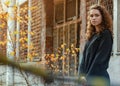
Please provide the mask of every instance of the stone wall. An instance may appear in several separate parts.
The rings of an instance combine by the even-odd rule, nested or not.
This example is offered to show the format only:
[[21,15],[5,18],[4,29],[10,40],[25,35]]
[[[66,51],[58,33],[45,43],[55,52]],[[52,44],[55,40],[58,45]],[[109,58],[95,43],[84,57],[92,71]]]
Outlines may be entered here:
[[[44,84],[43,79],[39,76],[34,75],[30,73],[22,71],[19,70],[14,68],[14,86],[44,86]],[[4,65],[0,65],[0,86],[6,86],[6,66]]]
[[2,65],[0,65],[0,86],[5,86],[6,76],[6,66]]
[[119,56],[115,56],[117,57],[111,57],[108,70],[110,76],[111,82],[111,83],[113,85],[110,86],[116,85],[114,86],[120,86],[120,69],[119,64],[120,66],[120,60]]

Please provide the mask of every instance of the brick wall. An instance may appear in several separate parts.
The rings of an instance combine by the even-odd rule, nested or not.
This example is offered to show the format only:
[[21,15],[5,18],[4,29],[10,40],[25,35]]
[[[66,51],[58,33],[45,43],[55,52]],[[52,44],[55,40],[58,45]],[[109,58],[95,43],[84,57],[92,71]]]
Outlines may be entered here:
[[[42,0],[32,0],[32,7],[35,7],[35,9],[31,10],[32,14],[32,18],[31,25],[32,23],[31,28],[32,33],[33,31],[33,35],[30,37],[32,37],[31,40],[33,44],[33,48],[34,47],[32,50],[32,53],[33,51],[36,55],[35,54],[34,58],[41,58],[41,50],[42,52],[41,48],[42,50],[41,44],[42,38],[41,40],[42,28],[42,8],[43,10],[42,5]],[[43,34],[42,36],[44,36]]]
[[53,25],[54,19],[53,21],[54,15],[54,11],[53,13],[54,8],[52,7],[54,7],[54,3],[52,2],[55,0],[44,0],[45,13],[46,17],[46,37],[45,44],[46,42],[45,51],[47,53],[53,53]]
[[6,13],[3,11],[1,3],[0,4],[0,52],[6,55],[6,41],[7,27],[7,21],[6,23],[7,20],[2,16],[6,16]]
[[19,60],[26,61],[27,55],[27,40],[24,39],[27,39],[28,31],[28,24],[27,26],[28,21],[26,17],[28,16],[28,9],[27,11],[28,6],[28,2],[27,1],[21,5],[20,8],[20,16],[22,19],[21,18],[22,22],[20,22],[20,33],[19,33],[20,35],[20,39],[18,40],[22,40],[20,42],[19,50],[20,48],[19,52],[20,50],[19,54],[20,52],[20,56]]
[[[45,45],[46,37],[46,33],[45,35],[46,31],[46,16],[44,8],[45,8],[44,5],[43,0],[31,0],[31,8],[30,6],[31,12],[31,33],[30,31],[31,35],[31,42],[32,46],[31,44],[32,47],[30,52],[31,52],[32,57],[39,60],[40,59],[43,57],[44,57],[45,51],[45,47],[46,43]],[[26,12],[21,12],[21,16],[24,18],[25,15],[28,16],[28,10],[26,10],[24,8],[24,6],[28,6],[28,2],[26,1],[25,3],[21,5],[21,9],[22,9],[25,10],[25,11]],[[24,49],[20,50],[20,54],[22,58],[26,58],[27,56],[27,47],[24,47]],[[24,23],[21,23],[20,28],[23,32],[26,31],[27,31],[28,27],[28,25]],[[27,33],[25,37],[27,37],[28,34]],[[27,44],[27,41],[26,42]],[[34,59],[33,60],[34,62]]]

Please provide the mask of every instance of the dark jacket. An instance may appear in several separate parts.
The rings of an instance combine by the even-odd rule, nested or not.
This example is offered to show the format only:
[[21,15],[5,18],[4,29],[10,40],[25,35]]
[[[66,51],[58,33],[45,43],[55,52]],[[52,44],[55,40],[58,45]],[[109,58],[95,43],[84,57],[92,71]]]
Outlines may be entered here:
[[86,78],[90,76],[98,76],[102,77],[109,78],[109,76],[107,72],[107,70],[109,62],[112,49],[113,39],[111,34],[109,30],[107,29],[104,30],[104,31],[99,34],[94,34],[92,38],[88,41],[87,41],[83,52],[83,56],[82,61],[80,65],[80,73],[85,75],[86,77]]

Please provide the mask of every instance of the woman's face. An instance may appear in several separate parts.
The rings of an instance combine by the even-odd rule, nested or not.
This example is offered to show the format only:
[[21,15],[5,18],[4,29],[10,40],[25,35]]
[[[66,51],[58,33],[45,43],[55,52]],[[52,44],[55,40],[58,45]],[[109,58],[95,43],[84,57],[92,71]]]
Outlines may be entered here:
[[93,10],[90,10],[90,21],[92,25],[96,27],[101,24],[102,20],[102,16],[99,10],[95,9],[91,9]]

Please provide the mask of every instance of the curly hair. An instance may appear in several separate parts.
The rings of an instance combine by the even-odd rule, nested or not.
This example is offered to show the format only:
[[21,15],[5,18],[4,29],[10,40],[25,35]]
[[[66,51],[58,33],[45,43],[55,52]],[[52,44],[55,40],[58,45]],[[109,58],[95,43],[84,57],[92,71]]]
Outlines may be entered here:
[[98,34],[102,32],[104,29],[108,29],[111,33],[112,34],[113,34],[112,30],[113,32],[112,28],[113,28],[112,24],[112,20],[111,16],[104,6],[96,4],[94,5],[92,5],[89,10],[88,15],[88,19],[87,26],[86,37],[88,41],[93,35],[94,34],[96,33],[95,26],[92,25],[90,21],[90,10],[95,9],[99,10],[100,14],[101,12],[102,17],[102,21],[100,25],[100,28],[98,29],[100,29],[98,33]]

